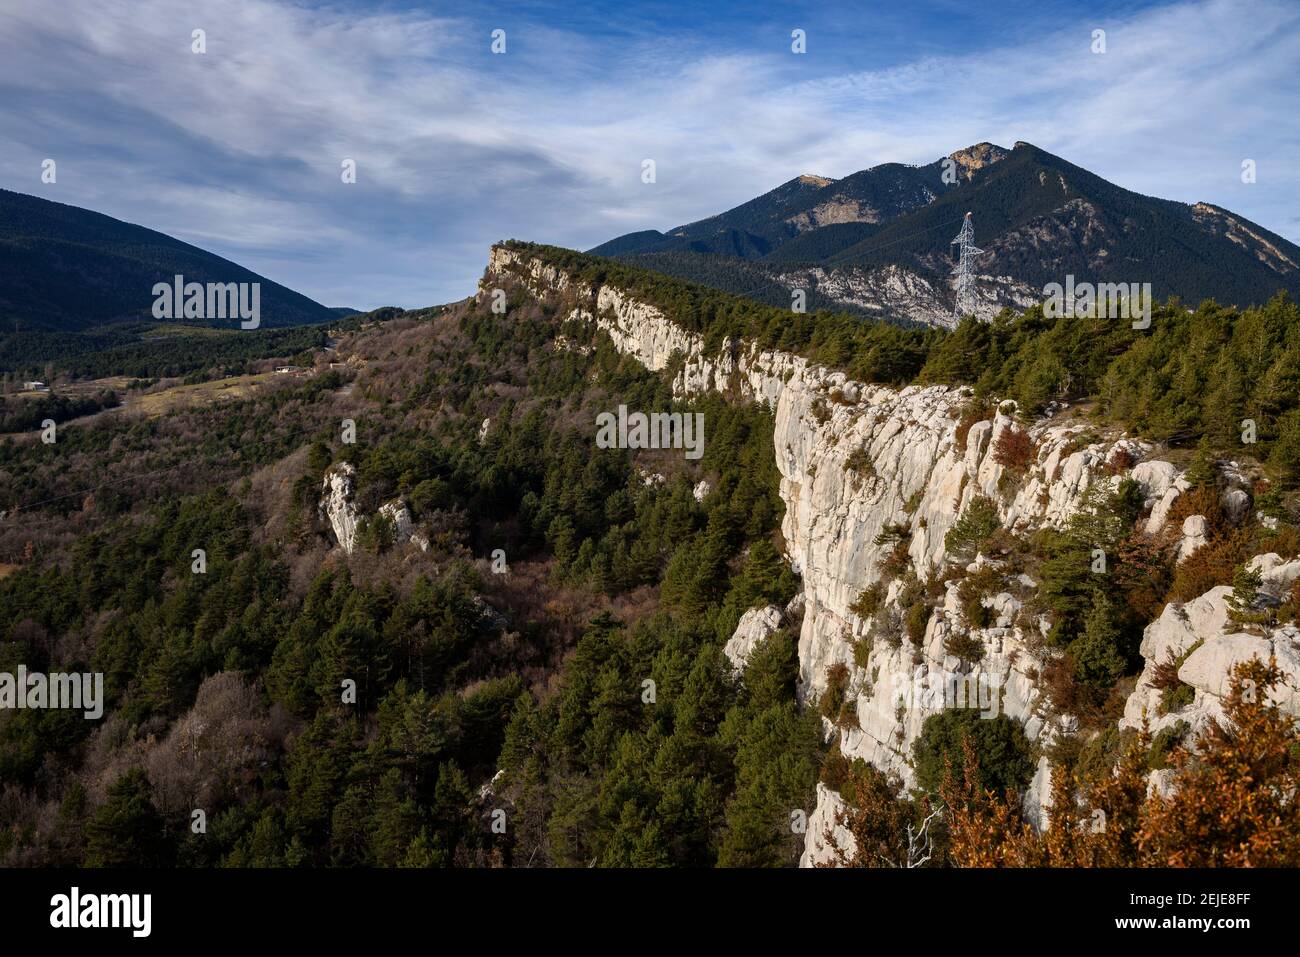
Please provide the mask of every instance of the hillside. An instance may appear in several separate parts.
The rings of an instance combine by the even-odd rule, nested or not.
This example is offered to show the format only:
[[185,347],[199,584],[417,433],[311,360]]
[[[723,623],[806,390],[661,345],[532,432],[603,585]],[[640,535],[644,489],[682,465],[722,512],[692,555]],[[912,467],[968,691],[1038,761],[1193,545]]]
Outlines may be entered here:
[[[162,233],[84,209],[6,190],[0,190],[0,330],[78,331],[112,322],[150,318],[155,282],[172,282],[175,275],[184,275],[186,282],[260,283],[261,326],[285,326],[330,321],[337,313],[244,267]],[[231,321],[212,320],[213,324],[235,325]]]
[[[201,401],[137,405],[61,423],[57,445],[18,435],[0,442],[0,654],[36,669],[104,674],[103,720],[35,708],[0,714],[0,772],[11,792],[0,812],[0,860],[12,864],[304,867],[792,866],[833,863],[868,827],[842,814],[885,805],[894,821],[922,818],[964,729],[972,731],[981,782],[1016,794],[1009,816],[1037,835],[1053,774],[1096,788],[1117,769],[1168,789],[1170,810],[1204,805],[1205,780],[1160,774],[1233,706],[1224,677],[1253,653],[1275,654],[1289,681],[1300,676],[1297,618],[1300,313],[1285,296],[1253,309],[1159,307],[1149,330],[1044,318],[1037,309],[944,333],[825,313],[801,316],[600,257],[512,241],[493,248],[476,297],[415,313],[389,307],[338,323],[336,343],[305,344],[292,373],[267,373]],[[1225,853],[1257,866],[1295,860],[1300,834],[1255,847],[1233,836],[1259,828],[1256,814],[1165,841],[1110,865],[1161,864]],[[600,445],[593,423],[616,407],[703,416],[704,452]],[[996,717],[908,695],[919,664],[928,675],[998,682]],[[964,863],[995,834],[972,844],[955,831],[932,864]],[[1294,820],[1294,790],[1280,781],[1263,813]],[[1239,445],[1237,417],[1259,416],[1259,444]],[[1268,718],[1281,728],[1300,708],[1283,693]],[[1229,596],[1242,598],[1240,632],[1228,632]],[[1107,576],[1088,570],[1093,548],[1111,557]],[[189,826],[195,805],[208,812],[206,834]],[[1135,730],[1145,708],[1159,737]]]
[[1265,302],[1279,290],[1300,293],[1300,247],[1222,208],[1202,203],[1191,205],[1135,194],[1027,143],[1017,143],[1010,151],[986,143],[952,154],[956,183],[943,182],[944,160],[918,168],[887,164],[835,181],[803,177],[721,215],[660,234],[632,233],[591,250],[775,305],[789,305],[790,289],[803,288],[816,303],[836,305],[864,315],[941,325],[952,325],[952,241],[967,210],[973,213],[977,244],[985,253],[975,261],[980,276],[978,316],[986,318],[1005,306],[1020,308],[1042,299],[1042,287],[1072,274],[1078,282],[1150,283],[1155,298],[1177,297],[1191,305],[1207,298],[1238,306]]

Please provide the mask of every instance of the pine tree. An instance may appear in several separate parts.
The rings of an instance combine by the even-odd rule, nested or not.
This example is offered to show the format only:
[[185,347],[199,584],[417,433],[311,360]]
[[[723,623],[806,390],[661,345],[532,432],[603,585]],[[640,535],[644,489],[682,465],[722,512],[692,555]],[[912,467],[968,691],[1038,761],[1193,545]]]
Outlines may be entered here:
[[1069,651],[1074,660],[1076,680],[1094,690],[1094,695],[1099,702],[1124,673],[1126,666],[1125,656],[1119,651],[1123,633],[1117,623],[1116,609],[1104,594],[1096,594],[1085,622],[1083,635],[1069,646]]
[[1262,575],[1258,569],[1242,564],[1235,570],[1233,578],[1233,592],[1227,597],[1228,614],[1232,620],[1241,623],[1256,623],[1266,620],[1268,616],[1268,609],[1255,609],[1257,597],[1263,582]]
[[1208,437],[1202,437],[1197,447],[1194,457],[1185,477],[1193,489],[1202,488],[1215,488],[1218,483],[1218,471],[1217,460],[1214,454]]
[[153,803],[151,785],[143,768],[134,768],[127,772],[110,787],[106,803],[97,810],[85,827],[86,841],[85,865],[89,867],[157,867],[167,865],[170,854],[170,843],[163,818]]

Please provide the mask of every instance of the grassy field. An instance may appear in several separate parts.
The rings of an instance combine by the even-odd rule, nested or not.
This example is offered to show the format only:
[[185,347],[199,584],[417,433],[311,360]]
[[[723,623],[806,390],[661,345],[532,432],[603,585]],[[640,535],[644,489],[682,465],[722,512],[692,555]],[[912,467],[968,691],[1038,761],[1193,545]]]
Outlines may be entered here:
[[176,409],[209,405],[226,400],[242,398],[254,392],[259,385],[274,377],[274,373],[269,372],[221,379],[190,385],[179,385],[154,393],[143,394],[131,393],[124,396],[123,409],[129,411],[140,411],[151,417],[161,416]]

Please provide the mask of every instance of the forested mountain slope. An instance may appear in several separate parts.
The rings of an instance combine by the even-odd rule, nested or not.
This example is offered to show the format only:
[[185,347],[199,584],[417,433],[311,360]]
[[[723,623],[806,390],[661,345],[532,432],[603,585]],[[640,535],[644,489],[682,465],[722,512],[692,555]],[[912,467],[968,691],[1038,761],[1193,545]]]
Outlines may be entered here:
[[1300,246],[1227,210],[1204,202],[1191,205],[1136,194],[1025,142],[1008,151],[984,142],[920,168],[888,163],[836,181],[804,176],[728,212],[663,234],[644,231],[615,239],[590,251],[779,306],[788,306],[792,289],[803,288],[814,302],[886,319],[951,325],[953,240],[967,211],[972,213],[979,248],[980,302],[976,314],[986,319],[1004,306],[1024,307],[1042,299],[1044,286],[1073,275],[1077,282],[1150,283],[1154,297],[1195,304],[1205,299],[1242,306],[1264,303],[1280,290],[1300,294]]
[[261,323],[270,327],[324,322],[336,317],[331,310],[244,267],[159,232],[86,210],[7,190],[0,190],[0,331],[24,330],[75,331],[119,320],[150,318],[155,282],[173,283],[175,275],[183,275],[187,283],[260,283]]

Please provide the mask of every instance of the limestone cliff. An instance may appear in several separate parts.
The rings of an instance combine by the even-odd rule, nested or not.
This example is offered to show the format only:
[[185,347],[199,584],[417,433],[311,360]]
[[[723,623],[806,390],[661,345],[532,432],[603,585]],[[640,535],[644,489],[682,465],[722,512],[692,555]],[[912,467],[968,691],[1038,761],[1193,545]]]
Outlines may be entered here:
[[[860,757],[913,783],[909,755],[925,719],[946,707],[942,687],[985,680],[997,692],[996,708],[1022,724],[1029,739],[1042,744],[1074,725],[1071,716],[1050,713],[1039,686],[1048,622],[1023,610],[1038,584],[1026,575],[1004,577],[1000,592],[987,601],[984,627],[969,626],[958,599],[956,581],[934,586],[948,561],[944,538],[977,496],[992,503],[1003,526],[1017,533],[1066,523],[1090,486],[1133,478],[1145,492],[1148,534],[1161,532],[1170,509],[1188,485],[1173,464],[1151,458],[1152,446],[1119,433],[1101,434],[1061,415],[1027,426],[1033,457],[1012,475],[994,453],[1004,432],[1018,430],[1013,403],[1003,403],[989,419],[962,423],[968,391],[943,385],[895,389],[861,383],[795,355],[732,340],[710,350],[703,336],[675,324],[658,308],[609,285],[588,286],[514,248],[495,246],[481,289],[516,280],[571,319],[592,323],[650,370],[673,370],[673,392],[683,397],[713,389],[772,408],[787,557],[803,581],[803,615],[799,645],[801,698],[810,703],[827,691],[830,669],[847,674],[845,720],[824,723],[827,735],[847,757]],[[1187,659],[1188,682],[1198,688],[1197,708],[1213,710],[1201,696],[1221,694],[1225,664],[1251,649],[1233,647],[1204,662]],[[773,606],[747,613],[726,651],[737,666],[782,618]],[[803,864],[831,859],[823,839],[839,796],[821,785]],[[903,581],[929,583],[929,616],[912,638],[880,625],[910,613],[917,593]],[[1182,652],[1194,637],[1158,637],[1173,627],[1157,622],[1142,650],[1150,663],[1172,645]],[[1049,781],[1044,757],[1025,800],[1031,820],[1042,821]],[[882,593],[866,618],[853,611],[860,594],[879,581]],[[1138,717],[1151,695],[1141,682],[1129,707]],[[963,639],[962,659],[948,651],[954,637]],[[884,584],[882,566],[893,557],[894,572]],[[900,559],[916,576],[897,573]],[[1283,634],[1269,648],[1293,641]],[[988,563],[981,555],[969,570]]]

